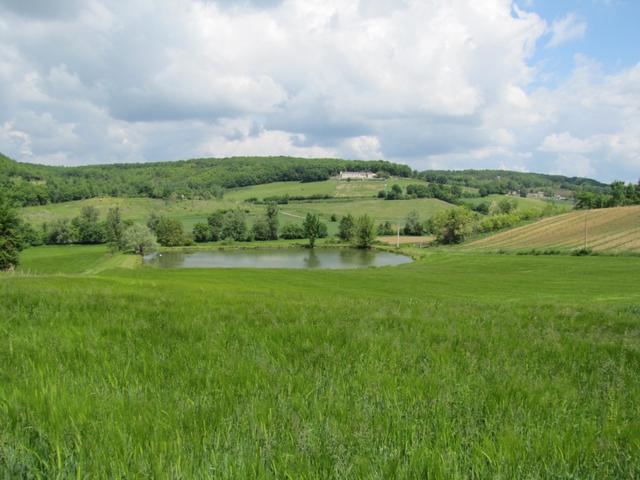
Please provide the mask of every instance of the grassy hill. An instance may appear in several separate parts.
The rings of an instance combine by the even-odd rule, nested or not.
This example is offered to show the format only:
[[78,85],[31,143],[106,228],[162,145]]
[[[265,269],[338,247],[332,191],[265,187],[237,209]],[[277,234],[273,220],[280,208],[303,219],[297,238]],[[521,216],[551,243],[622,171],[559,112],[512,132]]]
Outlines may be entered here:
[[640,252],[640,205],[614,208],[580,211],[575,211],[561,215],[544,219],[528,225],[503,232],[467,244],[462,248],[470,250],[496,251],[500,250],[511,251],[537,249],[563,250],[564,251],[582,248],[585,243],[585,226],[586,224],[587,247],[599,252]]
[[[61,219],[70,219],[79,215],[82,208],[86,206],[96,207],[102,219],[106,217],[107,211],[116,206],[120,208],[123,218],[144,224],[152,213],[163,215],[180,220],[189,232],[196,222],[204,222],[214,210],[240,208],[247,213],[249,225],[253,223],[258,216],[264,213],[265,206],[245,201],[254,198],[261,199],[274,196],[297,196],[328,195],[333,198],[309,201],[292,201],[280,206],[280,224],[300,223],[307,213],[317,213],[328,226],[330,235],[337,233],[338,224],[329,220],[333,213],[339,217],[349,214],[356,216],[367,214],[377,223],[389,221],[395,226],[403,226],[407,216],[413,209],[419,213],[421,220],[426,220],[442,210],[453,207],[453,205],[437,199],[428,198],[399,200],[385,200],[374,197],[378,191],[396,183],[404,187],[409,184],[421,183],[421,180],[392,177],[384,180],[358,181],[349,182],[332,179],[318,182],[279,182],[228,190],[222,199],[192,200],[114,197],[104,197],[21,208],[20,213],[25,221],[35,226]],[[520,198],[501,195],[492,195],[482,198],[465,198],[465,202],[472,204],[483,201],[494,202],[507,198],[515,201],[518,209],[544,209],[548,204],[546,200]]]

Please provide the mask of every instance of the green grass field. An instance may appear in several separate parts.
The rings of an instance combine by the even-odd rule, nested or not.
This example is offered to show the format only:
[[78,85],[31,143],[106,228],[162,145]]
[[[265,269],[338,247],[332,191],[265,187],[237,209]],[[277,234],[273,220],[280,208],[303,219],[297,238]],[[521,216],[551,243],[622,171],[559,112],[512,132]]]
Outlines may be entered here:
[[338,198],[351,197],[375,197],[380,190],[389,189],[393,184],[397,184],[404,188],[411,184],[425,184],[425,182],[417,179],[392,177],[388,179],[372,180],[344,181],[332,179],[326,181],[305,183],[295,182],[279,182],[228,190],[225,195],[225,199],[236,200],[244,200],[254,198],[262,199],[266,197],[287,195],[294,196],[327,195]]
[[133,257],[109,254],[103,247],[39,247],[23,252],[23,273],[0,274],[0,478],[638,478],[640,474],[640,258],[553,256],[549,257],[438,253],[401,267],[343,271],[269,270],[163,270],[136,266]]
[[[377,222],[390,220],[394,223],[403,224],[408,213],[415,208],[424,220],[443,209],[451,207],[448,203],[435,199],[424,199],[389,201],[373,198],[379,189],[383,188],[386,183],[398,183],[404,186],[410,183],[420,183],[414,179],[391,179],[387,180],[342,182],[335,180],[311,183],[283,182],[231,190],[227,192],[223,200],[167,200],[143,198],[97,198],[20,209],[22,218],[29,223],[37,225],[63,218],[71,219],[79,214],[83,206],[95,206],[104,220],[109,209],[118,206],[121,210],[123,218],[144,224],[152,212],[181,220],[189,232],[195,223],[205,221],[210,213],[217,209],[227,209],[240,208],[248,212],[248,220],[251,225],[256,217],[264,212],[264,206],[243,202],[250,197],[261,198],[277,195],[297,195],[332,194],[335,198],[317,201],[299,201],[280,206],[280,224],[299,223],[308,212],[320,214],[323,221],[328,222],[331,215],[335,213],[340,216],[350,213],[355,216],[369,214]],[[337,230],[337,224],[329,224],[329,233],[334,234]]]

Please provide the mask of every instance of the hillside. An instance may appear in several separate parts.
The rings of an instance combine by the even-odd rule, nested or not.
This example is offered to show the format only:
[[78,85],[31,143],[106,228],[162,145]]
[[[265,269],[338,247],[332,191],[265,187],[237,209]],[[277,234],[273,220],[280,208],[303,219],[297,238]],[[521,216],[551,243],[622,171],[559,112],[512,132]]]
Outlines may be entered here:
[[569,191],[584,190],[605,194],[608,190],[608,185],[589,178],[573,177],[535,173],[500,170],[428,170],[420,173],[420,177],[425,181],[476,188],[487,193],[498,193],[503,194],[512,191],[523,191],[528,192],[543,191],[549,194]]
[[528,225],[503,232],[467,244],[462,249],[490,251],[520,251],[535,249],[541,250],[548,249],[568,251],[585,247],[585,224],[586,226],[586,244],[588,248],[601,252],[640,252],[640,206],[622,207],[572,212],[544,219]]
[[[12,198],[21,206],[43,205],[99,197],[122,197],[210,199],[222,196],[224,190],[235,188],[284,182],[311,182],[324,181],[344,170],[383,172],[387,175],[408,179],[416,184],[418,180],[459,189],[464,197],[493,194],[504,194],[515,190],[529,193],[542,191],[549,196],[560,194],[571,197],[573,191],[587,190],[602,194],[609,192],[609,186],[590,179],[494,170],[438,171],[413,172],[409,166],[380,160],[370,161],[283,157],[254,157],[206,158],[166,162],[96,165],[72,167],[48,166],[16,162],[0,153],[0,189],[9,192]],[[379,188],[375,182],[353,186],[341,182],[332,196],[340,197],[355,196],[374,196]],[[300,191],[307,189],[301,186],[293,189]],[[257,192],[261,196],[267,196],[265,192]],[[291,184],[286,184],[287,189],[291,191]],[[241,192],[237,198],[244,199]]]
[[255,157],[207,158],[168,162],[121,164],[69,167],[57,167],[20,163],[3,156],[0,160],[0,187],[7,190],[18,203],[23,206],[38,205],[105,196],[163,198],[177,197],[206,199],[220,196],[223,189],[286,181],[310,182],[328,179],[342,170],[384,172],[390,175],[405,177],[413,175],[411,169],[407,166],[384,161],[357,161],[334,159],[311,159],[287,157]]

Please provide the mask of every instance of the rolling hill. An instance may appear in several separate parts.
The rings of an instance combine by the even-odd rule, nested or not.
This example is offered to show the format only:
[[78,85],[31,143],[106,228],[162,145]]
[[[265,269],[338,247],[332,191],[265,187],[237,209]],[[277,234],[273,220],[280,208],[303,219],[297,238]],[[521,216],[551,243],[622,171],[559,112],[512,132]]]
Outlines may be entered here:
[[531,224],[503,232],[475,241],[463,246],[464,250],[489,251],[522,251],[534,249],[568,251],[585,247],[585,231],[586,233],[586,246],[594,251],[614,253],[621,252],[640,252],[640,205],[614,208],[576,211],[544,219]]

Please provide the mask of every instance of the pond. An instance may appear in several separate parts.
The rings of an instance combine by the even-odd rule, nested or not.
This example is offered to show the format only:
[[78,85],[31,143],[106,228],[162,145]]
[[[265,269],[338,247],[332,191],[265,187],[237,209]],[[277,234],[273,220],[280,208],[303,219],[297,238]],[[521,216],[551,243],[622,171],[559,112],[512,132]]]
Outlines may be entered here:
[[348,269],[397,265],[411,262],[413,260],[406,256],[392,253],[368,250],[344,249],[241,249],[237,250],[217,250],[182,252],[163,252],[147,256],[144,260],[146,264],[164,268],[280,268],[303,269]]

